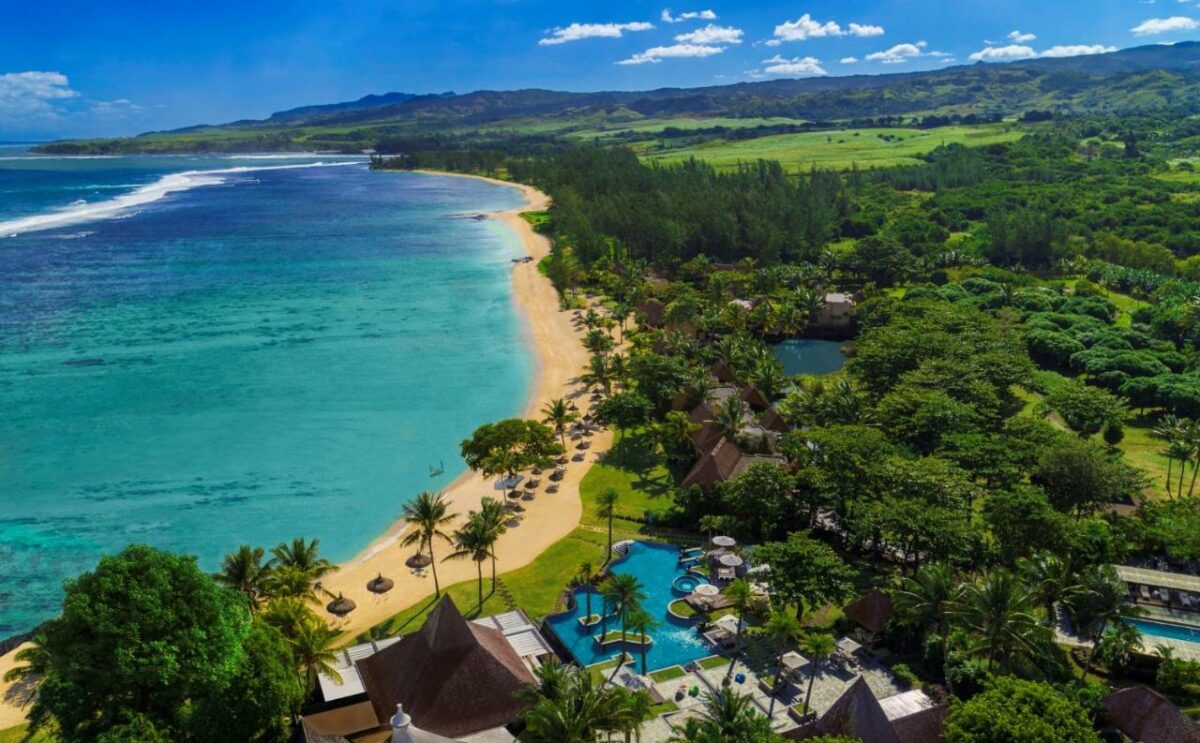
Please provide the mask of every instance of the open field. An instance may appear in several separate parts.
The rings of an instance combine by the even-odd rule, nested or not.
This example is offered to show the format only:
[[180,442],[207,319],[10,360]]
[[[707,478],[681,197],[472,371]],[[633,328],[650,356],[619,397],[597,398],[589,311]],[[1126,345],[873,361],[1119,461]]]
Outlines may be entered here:
[[928,129],[854,129],[777,135],[732,142],[717,140],[699,145],[674,149],[660,149],[652,145],[639,148],[641,154],[646,160],[665,163],[680,162],[694,157],[711,163],[719,169],[731,169],[741,162],[751,162],[762,159],[780,161],[788,171],[801,172],[816,168],[844,170],[856,165],[860,168],[886,167],[916,163],[918,157],[944,144],[959,144],[977,146],[1014,141],[1023,135],[1020,129],[1004,124],[977,126],[951,126]]

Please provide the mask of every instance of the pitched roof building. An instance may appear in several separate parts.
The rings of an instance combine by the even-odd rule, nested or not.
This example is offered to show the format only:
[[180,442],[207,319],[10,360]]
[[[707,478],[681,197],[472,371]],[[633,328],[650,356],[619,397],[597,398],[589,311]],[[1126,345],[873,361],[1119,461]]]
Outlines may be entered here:
[[1144,686],[1137,686],[1118,690],[1103,700],[1108,712],[1109,722],[1127,736],[1140,743],[1200,743],[1200,726],[1188,717],[1175,705],[1156,691]]
[[893,614],[893,605],[891,597],[877,590],[872,590],[846,606],[844,610],[844,615],[874,635],[882,631],[886,626]]
[[825,713],[815,720],[806,723],[785,735],[790,738],[800,740],[821,736],[841,736],[869,743],[940,743],[943,739],[943,729],[948,710],[945,705],[937,705],[920,691],[907,692],[880,702],[874,695],[863,676],[859,676],[843,693]]

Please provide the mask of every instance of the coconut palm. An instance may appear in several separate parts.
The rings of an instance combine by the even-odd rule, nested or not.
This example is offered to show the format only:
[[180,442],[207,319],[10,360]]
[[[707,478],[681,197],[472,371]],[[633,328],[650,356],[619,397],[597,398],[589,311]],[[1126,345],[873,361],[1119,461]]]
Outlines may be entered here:
[[1048,621],[1054,622],[1054,605],[1064,597],[1071,594],[1077,589],[1075,572],[1069,560],[1049,552],[1039,552],[1028,558],[1023,558],[1017,562],[1018,570],[1040,600],[1045,611]]
[[663,420],[655,425],[653,431],[658,445],[667,459],[674,461],[690,460],[692,456],[691,443],[691,434],[700,429],[698,424],[692,423],[688,414],[682,411],[670,411],[665,416]]
[[297,570],[307,576],[313,582],[318,581],[326,575],[337,570],[338,567],[326,559],[319,556],[319,539],[314,539],[308,542],[303,538],[295,538],[290,544],[282,543],[271,549],[272,558],[267,565],[272,568],[291,568]]
[[625,739],[625,743],[630,743],[635,739],[640,743],[641,739],[641,724],[654,717],[654,705],[648,693],[640,690],[626,695],[621,718],[621,726]]
[[440,597],[440,586],[436,568],[436,559],[433,546],[436,539],[451,543],[451,538],[444,530],[458,516],[449,512],[449,505],[442,494],[423,491],[413,500],[403,506],[403,516],[415,529],[404,537],[401,542],[402,546],[418,545],[418,554],[423,550],[428,550],[435,587],[435,596]]
[[[1169,462],[1166,477],[1166,487],[1168,495],[1171,494],[1173,479],[1173,466],[1176,454],[1180,452],[1179,444],[1184,434],[1184,430],[1181,419],[1171,413],[1162,417],[1159,422],[1152,430],[1152,435],[1162,440],[1167,444],[1167,448],[1163,453]],[[1185,466],[1182,461],[1180,467]]]
[[798,619],[789,612],[774,612],[763,629],[766,635],[775,645],[778,650],[776,664],[776,676],[771,695],[771,699],[767,715],[768,719],[772,717],[777,695],[779,691],[783,664],[782,657],[801,634],[801,626]]
[[566,430],[568,425],[578,418],[578,414],[571,410],[567,402],[563,397],[549,401],[542,409],[545,422],[552,425],[557,433],[559,433],[563,447],[566,448]]
[[723,436],[732,441],[736,438],[743,426],[748,414],[747,407],[744,401],[736,397],[732,397],[717,407],[713,419],[705,422],[714,423]]
[[1079,587],[1065,599],[1071,610],[1077,626],[1092,642],[1092,647],[1081,673],[1080,681],[1082,685],[1090,671],[1102,639],[1110,628],[1127,626],[1126,619],[1143,614],[1142,608],[1125,602],[1127,586],[1110,564],[1090,568],[1083,576]]
[[[604,584],[602,588],[602,592],[606,605],[611,608],[611,613],[621,619],[622,648],[627,637],[628,620],[631,613],[638,609],[646,599],[647,595],[642,585],[635,576],[628,574],[612,574]],[[618,663],[614,668],[610,681],[620,669],[622,664]]]
[[965,587],[961,605],[954,610],[956,615],[970,631],[980,638],[990,672],[999,658],[1009,668],[1013,661],[1022,658],[1036,658],[1045,646],[1045,642],[1050,633],[1049,628],[1039,622],[1030,610],[1035,602],[1035,596],[1024,587],[1016,575],[1006,570],[995,570],[983,574],[978,581]]
[[478,594],[478,608],[481,612],[483,605],[483,581],[482,564],[492,556],[491,548],[494,542],[492,536],[476,514],[472,514],[468,521],[453,533],[452,540],[454,551],[445,557],[443,561],[463,559],[471,559],[477,564]]
[[811,633],[801,639],[800,644],[801,650],[808,656],[810,663],[810,676],[804,702],[804,708],[806,715],[810,710],[809,704],[816,676],[821,666],[830,655],[834,653],[837,647],[836,642],[832,636],[824,633]]
[[335,666],[338,656],[334,648],[340,633],[316,617],[310,615],[309,619],[300,623],[295,636],[290,639],[293,655],[297,664],[306,698],[315,690],[319,673],[325,675],[340,684],[342,680]]
[[[744,618],[754,599],[754,593],[750,584],[744,579],[736,579],[725,590],[725,597],[731,602],[731,606],[737,614],[737,628],[736,635],[739,652],[742,646],[742,634],[744,626]],[[731,678],[736,664],[736,656],[731,659],[726,679]]]
[[721,693],[706,693],[703,700],[703,707],[699,717],[688,720],[682,728],[677,729],[670,739],[671,743],[738,743],[773,739],[769,719],[757,714],[751,697],[729,689]]
[[[659,622],[640,606],[628,612],[625,623],[632,632],[642,640],[654,629],[659,626]],[[647,662],[646,655],[648,647],[644,641],[639,643],[641,666],[641,674],[645,675],[647,671]]]
[[[605,686],[604,682],[585,670],[574,668],[560,674],[550,683],[543,681],[526,692],[535,702],[523,714],[524,729],[520,736],[523,743],[592,743],[627,729],[629,716],[627,704],[628,691],[622,688]],[[539,696],[539,690],[547,691],[553,696]]]
[[272,600],[259,615],[264,622],[278,630],[288,641],[294,640],[300,633],[301,625],[316,618],[307,599],[291,597],[281,597]]
[[501,536],[507,532],[506,521],[508,516],[502,502],[489,497],[482,497],[479,512],[472,513],[472,517],[479,519],[480,527],[487,536],[492,568],[492,589],[495,590],[497,577],[496,572],[496,553],[495,546]]
[[582,381],[589,385],[599,385],[607,392],[611,391],[613,376],[610,366],[610,363],[606,356],[597,354],[591,356],[589,362],[587,370],[581,376]]
[[892,595],[896,614],[903,623],[920,628],[923,637],[931,625],[936,626],[937,633],[944,639],[948,633],[948,620],[961,595],[961,589],[948,565],[941,563],[933,563],[922,566],[913,577],[905,579],[900,589]]
[[307,601],[315,599],[318,594],[318,588],[308,572],[299,567],[288,565],[284,565],[271,568],[263,578],[264,592],[274,600],[282,598],[289,598]]
[[609,489],[601,492],[596,498],[596,516],[607,521],[607,546],[605,556],[605,565],[611,560],[611,556],[613,544],[613,523],[616,507],[620,499],[620,494],[615,490]]
[[267,594],[269,570],[263,561],[264,555],[264,548],[241,545],[238,550],[225,556],[220,570],[214,578],[223,585],[241,593],[248,599],[251,610],[256,612],[260,607],[261,603]]
[[25,692],[23,698],[18,700],[19,706],[23,707],[34,699],[41,680],[50,669],[51,659],[49,651],[45,647],[45,634],[38,633],[23,647],[14,654],[13,659],[18,662],[1,677],[4,683],[11,684],[10,691],[19,695],[21,691]]
[[782,366],[777,360],[773,358],[761,360],[752,369],[749,380],[753,388],[769,403],[775,401],[780,397],[787,382]]
[[593,615],[592,610],[592,594],[600,575],[593,565],[590,561],[585,561],[580,564],[575,580],[576,585],[584,589],[586,618],[589,622]]

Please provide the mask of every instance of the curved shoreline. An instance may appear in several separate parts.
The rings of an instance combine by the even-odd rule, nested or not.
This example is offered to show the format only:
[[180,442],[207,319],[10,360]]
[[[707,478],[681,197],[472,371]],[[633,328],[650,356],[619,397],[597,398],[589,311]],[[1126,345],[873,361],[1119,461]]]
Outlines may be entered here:
[[[540,410],[549,399],[573,396],[581,389],[576,377],[588,362],[581,335],[572,324],[571,313],[559,309],[559,296],[549,280],[538,271],[537,264],[551,250],[548,238],[535,232],[521,213],[546,209],[550,198],[530,186],[463,174],[421,171],[429,174],[472,178],[520,190],[526,203],[514,209],[485,214],[511,229],[532,261],[512,265],[513,301],[521,319],[523,333],[535,355],[534,381],[524,408],[524,416],[540,418]],[[340,564],[338,570],[323,582],[325,588],[354,600],[358,608],[347,620],[336,623],[347,643],[357,634],[434,594],[432,579],[413,575],[403,563],[414,550],[397,545],[406,530],[406,522],[399,518],[354,557]],[[524,521],[501,538],[496,550],[498,572],[506,572],[525,566],[576,528],[582,513],[579,484],[599,453],[609,449],[612,434],[603,430],[595,436],[586,462],[570,464],[556,494],[541,493],[527,505]],[[459,475],[444,490],[453,512],[463,514],[478,507],[482,496],[498,494],[492,483],[469,470]],[[439,562],[438,573],[442,588],[476,577],[471,561]],[[8,685],[0,683],[0,730],[24,723],[26,712],[2,698]],[[366,583],[381,573],[395,580],[395,586],[385,597],[377,597],[366,590]],[[15,664],[15,650],[0,658],[0,676]],[[439,545],[442,557],[446,552],[444,545]]]

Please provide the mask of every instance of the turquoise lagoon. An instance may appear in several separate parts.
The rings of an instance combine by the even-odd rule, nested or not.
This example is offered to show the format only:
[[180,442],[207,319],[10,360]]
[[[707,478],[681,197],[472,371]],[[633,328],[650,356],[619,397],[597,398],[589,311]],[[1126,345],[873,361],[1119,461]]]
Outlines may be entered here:
[[138,542],[196,555],[204,569],[216,569],[222,555],[244,543],[268,547],[293,536],[319,537],[325,556],[346,560],[386,529],[413,493],[446,485],[462,468],[457,445],[477,424],[520,413],[529,392],[533,363],[512,300],[509,266],[521,247],[505,226],[469,215],[519,205],[519,192],[467,178],[369,172],[364,163],[312,158],[131,157],[86,159],[32,158],[14,148],[0,149],[0,522],[0,637],[27,630],[57,612],[63,580],[92,567],[99,556]]

